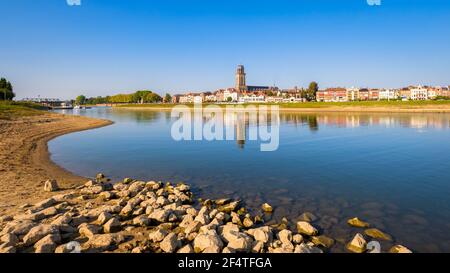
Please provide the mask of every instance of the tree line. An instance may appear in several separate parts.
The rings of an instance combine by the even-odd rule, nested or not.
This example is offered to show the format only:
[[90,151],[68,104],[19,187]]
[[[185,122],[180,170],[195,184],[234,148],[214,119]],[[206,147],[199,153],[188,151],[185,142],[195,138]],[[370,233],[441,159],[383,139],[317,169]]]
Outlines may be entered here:
[[4,78],[1,78],[0,81],[0,100],[11,100],[15,97],[15,93],[13,91],[13,87],[11,83]]
[[97,104],[120,103],[149,103],[170,102],[171,98],[170,94],[166,94],[164,98],[157,94],[149,90],[141,90],[133,93],[127,94],[116,94],[116,95],[101,97],[103,96],[87,98],[86,96],[82,95],[78,96],[75,100],[75,104],[80,105],[93,105]]

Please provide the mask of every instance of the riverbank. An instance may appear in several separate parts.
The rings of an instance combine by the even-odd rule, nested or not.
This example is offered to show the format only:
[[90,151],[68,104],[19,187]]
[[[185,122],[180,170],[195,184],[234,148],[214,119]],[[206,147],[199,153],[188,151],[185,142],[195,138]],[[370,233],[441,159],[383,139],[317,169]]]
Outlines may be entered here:
[[[335,103],[317,102],[298,103],[262,104],[230,104],[231,106],[266,105],[278,105],[281,112],[359,112],[382,113],[450,113],[450,101],[359,101],[357,102],[340,102]],[[118,109],[143,110],[145,109],[159,111],[165,111],[170,110],[174,107],[181,104],[124,104],[113,106]],[[217,105],[221,107],[225,107],[229,104],[203,104],[204,107],[211,105]],[[183,104],[183,105],[194,108],[194,104]]]
[[0,119],[0,196],[0,214],[13,211],[20,205],[27,203],[33,203],[50,195],[42,191],[43,183],[50,178],[58,180],[62,188],[69,189],[79,185],[87,179],[72,174],[51,162],[47,147],[47,142],[56,137],[68,133],[96,128],[112,124],[108,121],[76,116],[51,113],[21,105],[17,106],[7,106],[8,111],[0,111],[0,115],[7,119]]
[[[64,194],[56,193],[51,197],[34,204],[21,207],[23,211],[7,216],[3,216],[0,221],[2,227],[0,253],[61,253],[74,252],[97,253],[101,252],[140,253],[319,253],[328,252],[332,246],[339,243],[349,252],[360,253],[369,252],[412,253],[405,246],[391,244],[390,248],[384,249],[377,243],[369,243],[370,239],[393,242],[393,238],[356,217],[347,221],[355,230],[350,242],[339,242],[323,234],[320,227],[314,225],[318,217],[309,212],[304,212],[299,219],[294,220],[295,228],[290,228],[293,222],[284,218],[280,223],[265,225],[266,219],[270,219],[274,209],[268,204],[262,204],[260,210],[254,215],[249,214],[244,205],[238,200],[224,199],[208,200],[195,199],[189,185],[182,183],[176,185],[152,181],[145,182],[127,178],[120,182],[112,184],[102,174],[98,174],[95,181],[89,181],[75,190]],[[47,190],[57,191],[58,187],[57,183],[48,181],[45,186]]]

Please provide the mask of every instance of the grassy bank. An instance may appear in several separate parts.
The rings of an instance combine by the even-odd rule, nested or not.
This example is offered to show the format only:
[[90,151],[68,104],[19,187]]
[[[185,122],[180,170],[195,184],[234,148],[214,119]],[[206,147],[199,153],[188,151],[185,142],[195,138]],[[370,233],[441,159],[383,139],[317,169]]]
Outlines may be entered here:
[[[376,107],[385,108],[413,109],[417,109],[435,107],[450,107],[450,100],[441,100],[437,101],[365,101],[343,102],[317,102],[295,103],[281,103],[277,104],[269,103],[264,103],[261,105],[277,105],[282,108],[291,109],[297,109],[332,108],[347,108],[351,107],[366,108],[372,108]],[[171,108],[180,104],[124,104],[120,105],[116,105],[115,107],[122,108]],[[254,104],[238,104],[243,106],[250,105],[256,105]],[[186,106],[193,107],[193,104],[186,104]],[[220,106],[224,107],[228,104],[219,104]],[[208,103],[207,103],[202,106],[213,105]]]
[[14,102],[8,101],[0,101],[0,119],[8,119],[6,120],[12,119],[16,117],[31,116],[39,115],[45,113],[46,108],[40,105],[31,103]]

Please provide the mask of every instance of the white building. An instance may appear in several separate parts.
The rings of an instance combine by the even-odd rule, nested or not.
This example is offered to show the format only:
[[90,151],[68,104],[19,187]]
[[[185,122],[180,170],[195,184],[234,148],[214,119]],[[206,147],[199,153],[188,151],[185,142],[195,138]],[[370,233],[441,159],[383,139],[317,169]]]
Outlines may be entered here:
[[352,88],[347,88],[347,99],[351,101],[355,101],[359,100],[359,90],[360,90],[359,88],[351,87]]
[[428,100],[428,89],[421,86],[417,86],[419,87],[413,88],[411,90],[411,100]]
[[239,97],[239,103],[264,103],[265,101],[265,97],[264,95],[246,94],[246,95]]
[[397,94],[396,90],[392,89],[381,89],[379,93],[379,99],[382,100],[394,100],[398,98],[398,94]]
[[229,98],[231,98],[231,101],[236,102],[238,102],[239,96],[238,92],[237,92],[233,89],[228,89],[224,91],[223,98],[224,101],[228,101]]
[[194,96],[193,101],[195,103],[203,103],[203,96],[199,95],[195,95],[197,96]]

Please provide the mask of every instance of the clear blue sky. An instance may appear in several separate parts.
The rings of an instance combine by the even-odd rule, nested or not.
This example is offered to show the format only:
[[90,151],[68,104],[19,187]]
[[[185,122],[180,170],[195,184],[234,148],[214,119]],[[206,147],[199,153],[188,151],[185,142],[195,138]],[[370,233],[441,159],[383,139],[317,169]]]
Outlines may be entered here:
[[81,93],[92,96],[146,89],[150,89],[160,93],[213,90],[234,85],[234,71],[238,64],[245,64],[249,85],[270,85],[274,83],[280,87],[306,86],[312,80],[318,81],[321,87],[348,86],[398,87],[411,84],[450,85],[450,0],[382,0],[382,6],[368,6],[366,0],[223,0],[82,0],[82,5],[77,7],[68,6],[65,0],[0,0],[1,21],[0,62],[0,76],[7,77],[14,85],[18,97],[50,97],[71,98]]

